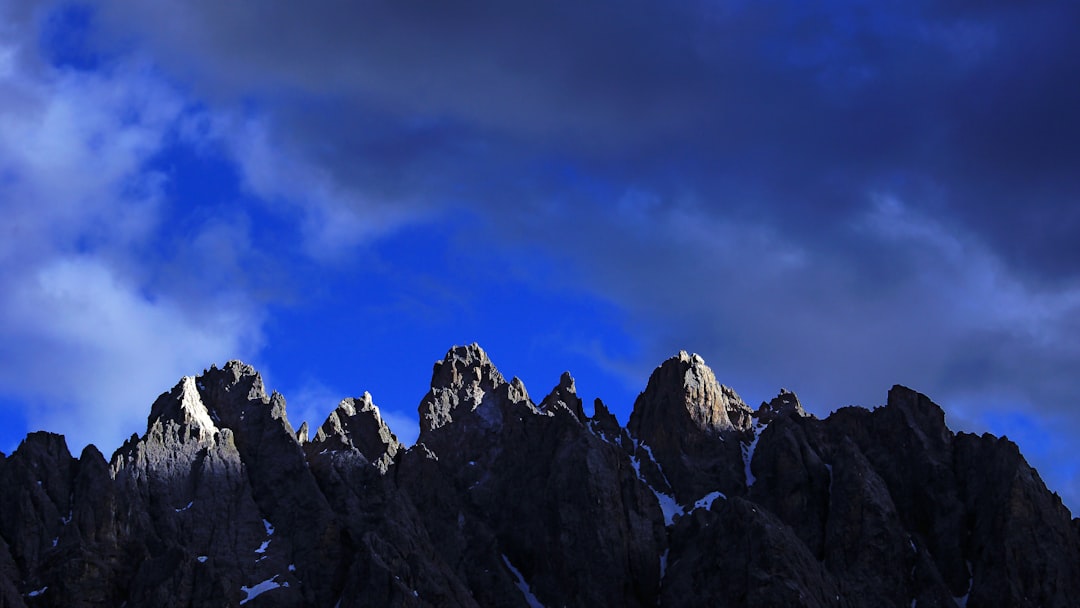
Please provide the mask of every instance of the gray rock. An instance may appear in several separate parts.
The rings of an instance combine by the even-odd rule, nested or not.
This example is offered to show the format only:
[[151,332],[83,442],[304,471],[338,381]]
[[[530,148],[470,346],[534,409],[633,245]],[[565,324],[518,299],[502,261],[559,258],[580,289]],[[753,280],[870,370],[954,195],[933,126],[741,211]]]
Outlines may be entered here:
[[830,574],[781,521],[754,503],[737,498],[715,500],[710,510],[700,509],[681,519],[675,527],[660,602],[662,606],[767,606],[816,607],[845,605],[837,585]]
[[956,442],[956,469],[961,482],[970,524],[966,553],[973,567],[968,606],[988,606],[993,605],[1061,607],[1075,605],[1080,595],[1080,544],[1069,514],[1058,496],[1049,492],[1036,471],[1027,464],[1014,443],[1005,438],[960,434]]
[[584,423],[587,419],[582,406],[582,400],[578,397],[574,380],[568,371],[561,375],[559,383],[538,407],[539,411],[546,413],[550,412],[554,414],[569,413],[577,420]]
[[452,349],[434,371],[431,390],[420,405],[421,431],[419,442],[426,450],[412,448],[401,462],[398,478],[416,505],[439,505],[426,511],[424,519],[430,535],[444,555],[468,555],[457,571],[481,605],[515,605],[523,600],[518,584],[526,584],[544,605],[655,605],[659,576],[659,559],[665,540],[656,498],[642,485],[624,452],[587,429],[576,415],[550,415],[533,404],[519,381],[507,382],[482,351],[475,347]]
[[761,424],[768,424],[778,417],[787,416],[807,417],[808,415],[804,409],[795,393],[781,389],[777,397],[774,397],[771,401],[762,403],[755,415]]
[[955,606],[1073,606],[1080,597],[1080,525],[1007,439],[951,433],[940,408],[924,395],[896,385],[881,409],[843,408],[822,420],[807,415],[794,394],[784,391],[753,413],[732,390],[719,384],[701,358],[683,353],[656,368],[625,429],[599,398],[587,419],[568,372],[537,406],[519,379],[506,380],[478,345],[452,348],[434,367],[430,389],[420,403],[420,438],[406,450],[389,429],[369,395],[342,401],[309,442],[307,424],[294,432],[281,394],[267,394],[257,371],[237,361],[182,380],[152,404],[145,434],[130,438],[108,461],[91,445],[75,460],[60,435],[33,432],[11,456],[0,456],[0,606],[255,606],[677,606]]
[[745,494],[746,480],[740,442],[751,438],[752,411],[732,389],[718,383],[713,372],[698,355],[689,355],[685,351],[666,361],[654,371],[645,390],[636,400],[627,428],[633,438],[645,445],[663,472],[679,503],[686,504],[714,491],[720,491],[728,495]]
[[355,450],[384,475],[404,446],[397,439],[382,418],[378,408],[374,405],[370,394],[365,392],[360,398],[349,398],[342,401],[318,430],[315,437],[305,449],[309,455],[325,451]]

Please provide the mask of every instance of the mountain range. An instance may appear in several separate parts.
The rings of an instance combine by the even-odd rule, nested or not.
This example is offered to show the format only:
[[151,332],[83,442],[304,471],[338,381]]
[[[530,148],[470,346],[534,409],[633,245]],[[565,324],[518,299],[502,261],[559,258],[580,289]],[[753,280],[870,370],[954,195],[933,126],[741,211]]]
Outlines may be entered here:
[[680,353],[656,367],[624,427],[599,399],[588,416],[568,372],[543,399],[533,400],[520,379],[504,377],[476,344],[453,348],[434,365],[430,389],[419,404],[420,436],[411,448],[398,441],[368,394],[342,400],[318,429],[292,428],[281,394],[268,394],[256,369],[235,360],[183,379],[151,405],[145,434],[132,436],[108,459],[92,444],[73,458],[62,435],[32,432],[11,456],[0,454],[0,607],[134,607],[568,606],[1062,607],[1080,605],[1080,524],[1007,438],[951,432],[940,407],[917,391],[894,385],[881,408],[843,407],[823,419],[808,414],[790,391],[752,409],[696,355]]

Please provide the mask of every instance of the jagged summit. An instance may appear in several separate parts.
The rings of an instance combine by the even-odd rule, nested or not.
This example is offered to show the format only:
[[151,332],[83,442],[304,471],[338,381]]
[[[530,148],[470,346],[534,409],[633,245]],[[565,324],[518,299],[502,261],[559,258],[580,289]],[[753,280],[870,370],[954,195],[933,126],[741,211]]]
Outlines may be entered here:
[[212,437],[218,430],[213,420],[211,413],[201,398],[197,385],[197,379],[193,376],[186,376],[169,392],[161,395],[151,407],[151,413],[148,419],[148,429],[153,427],[155,423],[169,421],[189,428],[201,438],[206,439]]
[[763,402],[755,414],[761,424],[767,424],[771,422],[776,418],[780,416],[793,415],[801,417],[808,416],[796,394],[781,387],[779,394],[768,402]]
[[638,397],[630,418],[629,429],[637,436],[645,438],[654,434],[654,429],[676,425],[676,432],[682,432],[686,426],[713,435],[732,430],[744,430],[749,427],[751,410],[733,389],[718,382],[713,371],[699,355],[682,351],[677,355],[670,358],[655,369],[644,392]]
[[354,450],[384,473],[393,462],[396,456],[404,447],[384,421],[378,408],[373,402],[370,393],[365,391],[360,398],[349,398],[342,400],[317,431],[308,448],[308,452]]
[[287,420],[284,396],[267,393],[258,372],[237,360],[182,379],[152,404],[146,434],[129,439],[108,463],[93,445],[73,459],[62,436],[34,432],[0,463],[0,607],[119,607],[432,606],[793,606],[851,608],[886,606],[1075,606],[1080,595],[1080,526],[1008,439],[951,432],[940,407],[920,392],[894,385],[883,408],[844,407],[821,419],[806,414],[794,393],[784,390],[753,413],[734,391],[720,383],[701,357],[683,352],[658,365],[636,402],[626,429],[599,398],[587,418],[572,375],[565,373],[537,406],[517,377],[507,380],[478,345],[454,347],[434,367],[430,389],[420,402],[421,438],[408,450],[396,440],[369,393],[339,401],[309,441],[307,424],[295,433]]
[[693,501],[715,489],[727,494],[740,493],[745,486],[745,467],[740,466],[740,441],[746,438],[752,424],[752,411],[733,389],[718,382],[713,371],[699,355],[683,351],[659,365],[651,375],[645,389],[636,399],[627,427],[631,435],[649,448],[679,502]]
[[520,379],[515,377],[508,382],[491,361],[485,351],[476,343],[466,346],[457,346],[449,350],[444,359],[435,363],[433,371],[430,390],[419,406],[419,411],[422,442],[427,433],[444,426],[458,419],[477,417],[480,424],[490,427],[497,427],[501,422],[507,407],[519,407],[532,414],[539,413]]
[[586,418],[583,408],[583,403],[576,390],[576,383],[570,372],[566,370],[560,377],[559,382],[548,396],[546,396],[538,407],[539,411],[543,413],[554,413],[561,410],[571,413],[578,421],[585,422]]
[[212,365],[200,375],[183,377],[171,391],[162,394],[152,405],[147,426],[148,433],[156,427],[170,423],[183,427],[202,440],[210,439],[223,428],[234,429],[245,424],[245,420],[250,416],[266,416],[286,426],[293,433],[286,416],[284,398],[278,393],[267,395],[261,375],[255,368],[238,360],[230,360],[222,368]]

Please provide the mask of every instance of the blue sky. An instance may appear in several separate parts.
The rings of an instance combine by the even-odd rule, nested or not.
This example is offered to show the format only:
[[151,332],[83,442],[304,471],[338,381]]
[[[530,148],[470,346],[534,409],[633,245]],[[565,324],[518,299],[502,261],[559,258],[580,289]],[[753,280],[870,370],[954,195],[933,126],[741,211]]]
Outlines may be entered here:
[[182,377],[235,357],[256,365],[289,402],[290,419],[318,424],[341,398],[370,391],[399,435],[410,440],[434,360],[455,344],[479,341],[506,375],[518,375],[538,400],[570,369],[586,402],[600,396],[623,421],[654,366],[681,349],[696,351],[753,406],[786,386],[819,416],[846,404],[878,405],[895,382],[923,391],[944,406],[953,428],[1012,437],[1071,508],[1080,507],[1080,459],[1071,448],[1080,431],[1080,171],[1080,44],[1074,34],[1080,11],[1074,2],[701,2],[380,2],[82,3],[0,0],[0,416],[0,450],[10,452],[27,431],[45,428],[66,434],[73,452],[92,441],[107,454],[144,428],[150,402]]

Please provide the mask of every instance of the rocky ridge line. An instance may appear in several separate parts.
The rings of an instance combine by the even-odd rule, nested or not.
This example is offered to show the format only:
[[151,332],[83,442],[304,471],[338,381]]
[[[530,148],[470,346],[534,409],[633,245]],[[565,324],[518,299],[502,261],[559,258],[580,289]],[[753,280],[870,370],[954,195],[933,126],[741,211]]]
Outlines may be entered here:
[[455,347],[434,365],[430,389],[418,406],[421,430],[417,444],[406,449],[391,432],[368,393],[341,401],[314,433],[290,426],[283,396],[267,393],[257,371],[237,361],[182,380],[152,404],[145,435],[130,438],[108,461],[91,445],[74,459],[61,436],[34,432],[10,455],[0,460],[0,606],[690,606],[1072,606],[1080,600],[1080,525],[1007,439],[951,432],[941,409],[923,394],[893,386],[885,408],[841,408],[823,420],[810,415],[788,390],[754,411],[697,356],[683,352],[657,366],[624,428],[599,399],[588,417],[569,372],[537,404],[517,377],[507,380],[478,345]]

